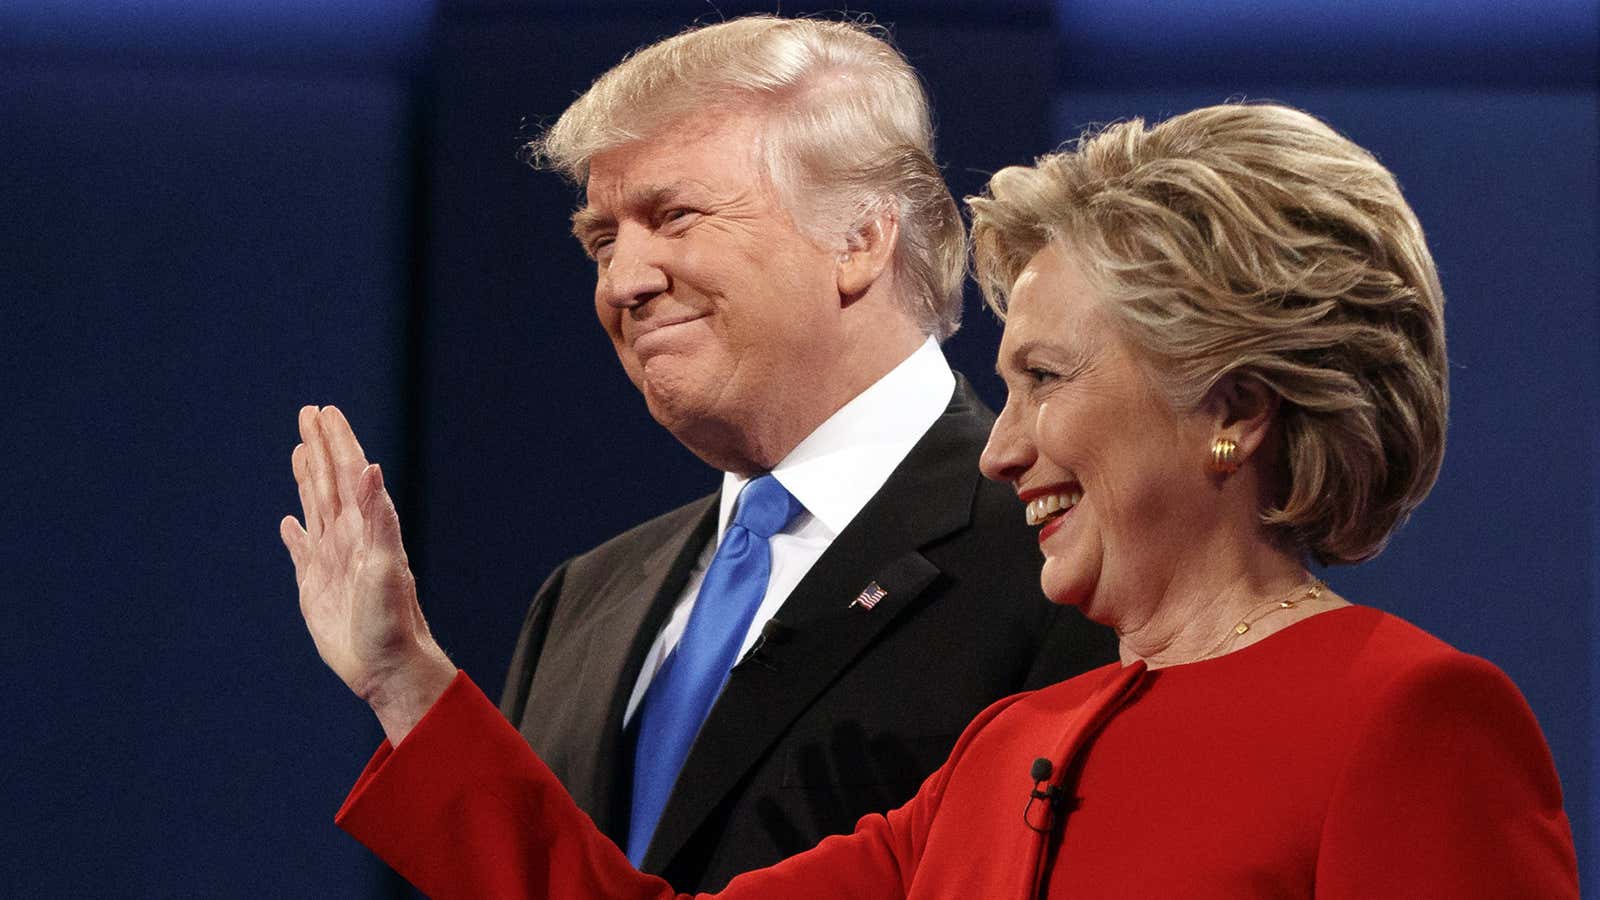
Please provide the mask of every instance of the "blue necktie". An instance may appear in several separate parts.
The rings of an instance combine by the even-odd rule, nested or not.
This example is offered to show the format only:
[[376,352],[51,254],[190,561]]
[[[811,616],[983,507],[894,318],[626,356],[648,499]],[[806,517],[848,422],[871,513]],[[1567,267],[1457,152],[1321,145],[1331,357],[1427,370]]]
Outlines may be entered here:
[[740,493],[734,517],[706,573],[682,638],[652,679],[640,706],[627,856],[636,866],[640,865],[688,751],[726,679],[767,588],[771,567],[769,538],[780,530],[803,508],[770,473],[750,481]]

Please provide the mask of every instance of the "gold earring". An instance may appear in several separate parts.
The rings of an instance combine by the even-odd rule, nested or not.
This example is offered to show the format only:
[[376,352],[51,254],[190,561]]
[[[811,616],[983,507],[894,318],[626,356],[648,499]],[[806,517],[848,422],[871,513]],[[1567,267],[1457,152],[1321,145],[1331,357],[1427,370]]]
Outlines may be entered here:
[[1210,450],[1210,467],[1213,472],[1226,475],[1235,472],[1239,467],[1240,463],[1237,444],[1232,440],[1220,437],[1213,440]]

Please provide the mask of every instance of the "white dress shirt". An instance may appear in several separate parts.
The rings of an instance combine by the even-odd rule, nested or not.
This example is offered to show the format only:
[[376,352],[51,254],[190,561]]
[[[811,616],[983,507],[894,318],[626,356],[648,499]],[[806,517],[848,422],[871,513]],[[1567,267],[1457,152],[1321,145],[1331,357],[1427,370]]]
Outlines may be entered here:
[[[777,464],[771,473],[805,508],[769,542],[773,560],[767,590],[754,616],[738,655],[741,659],[805,574],[878,490],[947,407],[955,389],[955,378],[936,341],[930,338],[910,356],[826,420]],[[682,637],[707,570],[730,520],[738,496],[748,479],[725,472],[716,537],[703,550],[669,618],[649,650],[626,709],[624,723],[630,723],[648,687],[663,662]]]

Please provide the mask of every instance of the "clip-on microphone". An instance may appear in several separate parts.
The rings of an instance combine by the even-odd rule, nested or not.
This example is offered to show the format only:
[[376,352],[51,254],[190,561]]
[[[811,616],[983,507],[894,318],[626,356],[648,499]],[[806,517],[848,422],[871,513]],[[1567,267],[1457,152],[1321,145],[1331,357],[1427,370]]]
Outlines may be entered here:
[[[1030,777],[1034,782],[1034,786],[1030,793],[1030,798],[1024,810],[1023,820],[1030,829],[1042,834],[1050,828],[1050,814],[1058,803],[1061,791],[1059,787],[1047,784],[1053,772],[1053,765],[1049,759],[1041,757],[1034,760],[1030,768]],[[1045,815],[1042,823],[1036,826],[1030,818],[1031,811],[1035,801],[1046,800]]]

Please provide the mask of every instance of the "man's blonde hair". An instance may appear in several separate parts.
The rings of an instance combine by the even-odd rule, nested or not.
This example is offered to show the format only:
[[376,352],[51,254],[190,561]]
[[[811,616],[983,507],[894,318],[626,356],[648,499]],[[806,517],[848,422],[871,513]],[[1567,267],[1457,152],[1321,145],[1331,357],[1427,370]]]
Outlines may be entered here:
[[1193,408],[1227,374],[1257,379],[1281,396],[1282,460],[1287,493],[1262,516],[1323,563],[1359,561],[1379,553],[1393,530],[1430,491],[1443,460],[1448,398],[1442,290],[1423,232],[1393,177],[1372,155],[1304,112],[1275,105],[1232,104],[1199,109],[1148,128],[1137,118],[1084,135],[1072,149],[996,173],[982,197],[969,198],[978,277],[991,306],[1003,316],[1008,292],[1034,253],[1059,240],[1084,269],[1129,341],[1141,349],[1176,408]]
[[559,171],[580,186],[587,182],[589,161],[599,153],[645,139],[689,118],[727,112],[748,112],[769,116],[764,143],[768,173],[798,225],[821,244],[844,243],[890,204],[900,223],[893,268],[906,308],[925,333],[944,339],[959,328],[967,246],[959,212],[934,159],[929,104],[919,77],[878,26],[863,22],[753,16],[696,28],[638,50],[602,76],[552,126],[525,148],[534,165]]

